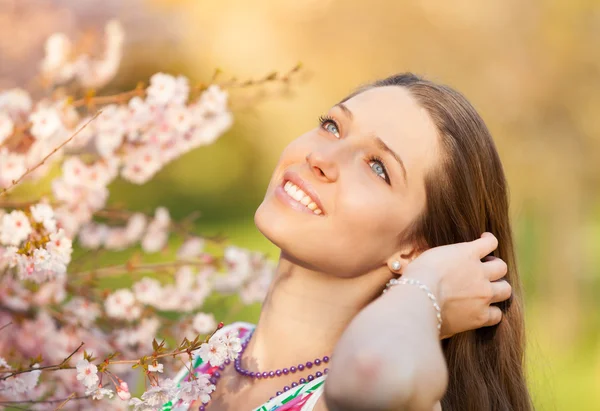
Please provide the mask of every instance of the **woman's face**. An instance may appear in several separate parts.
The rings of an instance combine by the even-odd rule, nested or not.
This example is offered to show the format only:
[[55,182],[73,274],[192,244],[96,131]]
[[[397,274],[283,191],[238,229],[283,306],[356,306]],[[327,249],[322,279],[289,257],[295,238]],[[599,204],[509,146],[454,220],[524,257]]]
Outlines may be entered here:
[[255,213],[255,222],[259,230],[292,261],[306,268],[345,277],[354,277],[380,267],[395,253],[411,253],[410,244],[400,250],[398,238],[424,209],[426,201],[424,179],[426,173],[440,160],[437,131],[430,117],[404,87],[388,86],[369,89],[330,109],[318,126],[292,141],[284,150],[274,171],[263,201]]

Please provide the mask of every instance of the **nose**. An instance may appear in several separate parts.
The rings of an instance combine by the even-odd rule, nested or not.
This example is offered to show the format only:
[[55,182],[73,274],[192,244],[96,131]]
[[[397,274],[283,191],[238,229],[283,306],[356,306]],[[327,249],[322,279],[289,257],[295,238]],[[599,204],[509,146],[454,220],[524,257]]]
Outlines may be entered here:
[[306,160],[313,174],[320,180],[326,182],[331,182],[336,181],[339,175],[339,168],[337,163],[330,156],[326,156],[322,151],[313,151],[306,155]]

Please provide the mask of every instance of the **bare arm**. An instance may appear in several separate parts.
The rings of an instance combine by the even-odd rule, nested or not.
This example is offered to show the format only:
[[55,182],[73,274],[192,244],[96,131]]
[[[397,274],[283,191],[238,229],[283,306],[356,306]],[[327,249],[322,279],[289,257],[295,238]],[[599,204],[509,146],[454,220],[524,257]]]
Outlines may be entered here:
[[[325,387],[325,402],[329,411],[365,411],[369,410],[428,411],[441,409],[439,403],[448,384],[448,372],[441,347],[434,307],[425,292],[414,286],[406,284],[392,287],[388,292],[363,309],[352,321],[341,337],[333,353],[331,367]],[[426,284],[437,298],[442,311],[443,324],[440,334],[445,338],[461,332],[499,323],[502,317],[500,309],[490,304],[508,299],[512,292],[509,284],[501,278],[506,274],[506,264],[498,258],[484,258],[497,247],[497,239],[492,235],[486,232],[479,240],[433,248],[423,253],[408,265],[402,276],[416,279]]]
[[424,292],[416,287],[407,285],[393,287],[384,295],[372,303],[358,314],[344,333],[335,350],[331,368],[325,388],[325,401],[330,411],[350,410],[422,410],[431,411],[443,395],[447,385],[447,370],[440,344],[434,308]]

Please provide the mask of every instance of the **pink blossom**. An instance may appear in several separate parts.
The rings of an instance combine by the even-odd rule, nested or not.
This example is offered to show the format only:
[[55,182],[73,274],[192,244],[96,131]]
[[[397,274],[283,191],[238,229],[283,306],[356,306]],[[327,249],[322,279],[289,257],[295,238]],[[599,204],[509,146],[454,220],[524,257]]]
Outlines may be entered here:
[[[15,398],[22,394],[32,391],[38,384],[39,378],[41,371],[39,370],[35,370],[30,372],[20,374],[9,378],[5,380],[0,381],[0,392],[1,392],[11,398]],[[32,368],[39,368],[39,364],[34,364]]]
[[205,243],[204,239],[197,237],[190,237],[181,245],[177,252],[177,258],[182,260],[191,259],[198,257],[203,250]]
[[121,176],[125,179],[136,184],[143,184],[151,179],[162,166],[159,149],[152,146],[142,146],[138,148],[130,150],[128,154],[123,158],[124,166],[121,172]]
[[100,308],[97,303],[87,300],[82,297],[75,296],[68,303],[64,305],[64,311],[72,316],[74,320],[82,325],[82,326],[87,327],[91,326],[101,313]]
[[105,309],[108,316],[113,318],[131,321],[139,318],[141,313],[141,308],[137,302],[132,292],[127,289],[119,289],[107,297],[105,301]]
[[104,244],[106,238],[109,232],[109,228],[104,224],[90,223],[83,225],[79,231],[79,241],[81,245],[86,248],[92,249],[96,249],[100,247]]
[[121,400],[127,401],[127,400],[131,399],[131,394],[129,390],[128,385],[125,381],[120,381],[120,383],[116,388],[117,394]]
[[162,73],[155,73],[150,80],[150,85],[147,89],[147,101],[152,104],[165,105],[169,103],[178,104],[184,104],[188,97],[189,89],[188,79],[182,76],[174,77],[174,76]]

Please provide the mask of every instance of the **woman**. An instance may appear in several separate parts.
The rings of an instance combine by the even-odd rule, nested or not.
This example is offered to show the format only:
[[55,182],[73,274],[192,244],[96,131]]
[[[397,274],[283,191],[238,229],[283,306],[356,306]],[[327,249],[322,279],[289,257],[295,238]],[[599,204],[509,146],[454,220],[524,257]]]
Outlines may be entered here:
[[[254,220],[259,230],[281,250],[279,263],[256,328],[248,324],[234,324],[245,344],[238,363],[216,371],[216,390],[206,407],[196,403],[189,409],[224,410],[451,410],[530,410],[531,406],[523,371],[523,317],[508,214],[507,186],[494,142],[481,118],[461,93],[410,74],[399,74],[363,87],[332,107],[315,128],[290,143],[283,152]],[[405,282],[385,287],[390,279],[399,277]]]

